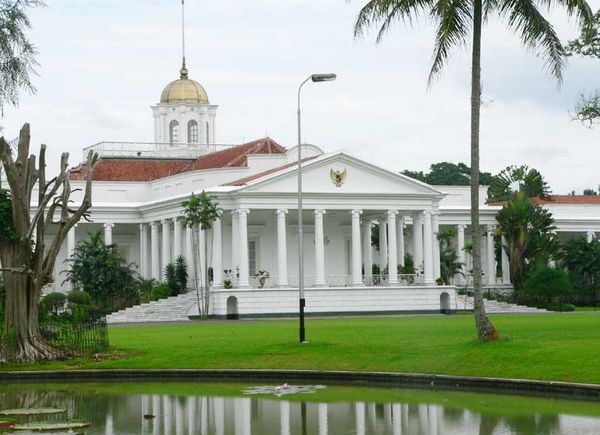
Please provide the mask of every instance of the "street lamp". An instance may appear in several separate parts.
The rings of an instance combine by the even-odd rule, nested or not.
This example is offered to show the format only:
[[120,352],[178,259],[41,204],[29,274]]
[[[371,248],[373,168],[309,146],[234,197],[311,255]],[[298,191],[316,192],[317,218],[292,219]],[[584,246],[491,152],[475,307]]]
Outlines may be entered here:
[[305,305],[304,288],[304,270],[303,247],[303,230],[302,207],[302,169],[301,146],[301,113],[300,98],[303,85],[309,81],[316,82],[321,82],[332,81],[336,79],[336,74],[312,74],[301,83],[298,88],[297,124],[298,142],[298,159],[297,164],[298,194],[298,239],[299,261],[299,339],[300,343],[305,342],[305,335],[304,312]]

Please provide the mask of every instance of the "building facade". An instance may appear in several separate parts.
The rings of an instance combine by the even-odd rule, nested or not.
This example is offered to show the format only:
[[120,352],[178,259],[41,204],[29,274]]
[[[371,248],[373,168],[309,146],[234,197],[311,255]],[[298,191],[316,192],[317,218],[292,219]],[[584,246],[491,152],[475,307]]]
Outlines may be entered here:
[[[97,151],[102,158],[94,170],[92,223],[80,223],[70,233],[56,266],[59,277],[78,241],[88,237],[88,233],[102,230],[106,244],[116,243],[127,261],[136,263],[141,277],[163,281],[165,266],[182,254],[191,266],[196,258],[202,268],[206,243],[212,275],[211,314],[222,317],[233,311],[241,315],[284,315],[298,311],[298,267],[297,146],[285,148],[269,137],[236,146],[219,145],[216,140],[216,105],[210,104],[204,87],[189,78],[184,66],[178,79],[168,84],[154,107],[154,143],[128,143],[102,142],[84,149]],[[399,174],[398,169],[388,170],[342,152],[326,152],[318,146],[306,144],[302,146],[303,166],[303,235],[307,312],[312,313],[377,312],[430,312],[455,308],[455,287],[438,285],[440,270],[438,232],[448,229],[455,229],[454,244],[467,276],[470,268],[469,245],[471,234],[468,186],[430,186]],[[590,239],[600,233],[600,201],[581,204],[574,199],[556,197],[545,206],[553,212],[561,238],[583,233]],[[485,187],[481,187],[481,232],[485,235],[482,250],[485,285],[492,287],[510,285],[507,256],[496,257],[494,246],[495,216],[500,207],[485,204]],[[211,230],[201,233],[197,256],[193,253],[192,230],[182,222],[182,203],[193,192],[205,191],[215,196],[224,213]],[[87,168],[83,165],[72,171],[71,181],[74,188],[83,185]],[[401,274],[407,253],[414,259],[417,274]],[[59,278],[49,291],[69,291],[68,285]],[[374,231],[378,231],[379,250],[370,242]],[[466,280],[458,275],[454,284],[463,286]]]

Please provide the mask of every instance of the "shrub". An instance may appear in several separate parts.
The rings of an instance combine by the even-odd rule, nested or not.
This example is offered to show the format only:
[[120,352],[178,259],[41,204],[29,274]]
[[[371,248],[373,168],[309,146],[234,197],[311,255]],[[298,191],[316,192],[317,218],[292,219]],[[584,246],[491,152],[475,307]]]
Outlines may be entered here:
[[153,300],[158,300],[167,298],[171,296],[172,295],[172,291],[168,284],[164,283],[161,283],[156,286],[152,289],[151,298]]
[[80,290],[73,290],[67,294],[67,299],[70,305],[91,305],[92,299],[90,295],[84,291]]
[[535,271],[525,282],[525,294],[531,297],[535,300],[542,300],[547,303],[554,302],[558,302],[564,297],[572,293],[573,289],[570,281],[565,272],[560,269],[556,269],[547,267],[543,267]]
[[46,295],[42,299],[40,307],[40,312],[43,317],[51,315],[52,316],[57,316],[64,307],[67,300],[67,296],[65,294],[57,292],[53,292]]
[[545,308],[551,311],[566,312],[575,311],[575,306],[571,304],[548,304]]

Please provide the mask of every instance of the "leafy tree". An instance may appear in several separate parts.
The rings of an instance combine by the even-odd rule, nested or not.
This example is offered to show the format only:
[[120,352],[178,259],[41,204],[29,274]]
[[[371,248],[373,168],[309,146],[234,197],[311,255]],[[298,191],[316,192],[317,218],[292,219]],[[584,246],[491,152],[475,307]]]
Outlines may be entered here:
[[133,264],[127,264],[116,245],[106,245],[102,239],[102,235],[100,231],[90,234],[90,241],[79,241],[71,258],[67,260],[70,264],[70,270],[65,271],[68,280],[76,288],[83,290],[91,296],[93,304],[97,306],[105,313],[116,311],[139,302],[140,290]]
[[568,241],[564,246],[564,256],[562,264],[566,267],[573,286],[579,291],[583,293],[587,296],[589,302],[596,302],[600,291],[600,240],[594,239],[588,243],[585,237],[580,237]]
[[[444,1],[428,0],[417,2],[409,0],[370,0],[360,11],[355,24],[355,36],[359,36],[372,25],[381,24],[376,41],[380,41],[393,22],[398,20],[410,23],[414,19],[424,15],[431,17],[436,25],[436,31],[433,62],[429,77],[430,84],[441,72],[453,49],[469,45],[469,36],[472,36],[471,53],[471,222],[472,228],[479,228],[479,152],[481,93],[481,57],[482,23],[494,13],[507,20],[508,26],[517,33],[525,46],[537,50],[540,56],[545,59],[548,70],[560,81],[562,77],[565,51],[552,25],[546,19],[532,0],[503,0],[497,1],[469,0]],[[497,339],[498,334],[486,314],[481,291],[481,233],[475,230],[473,239],[474,313],[479,340]],[[577,0],[567,3],[558,1],[557,4],[566,7],[569,16],[575,15],[580,21],[587,22],[592,18],[592,12],[588,4],[583,0]],[[553,4],[547,2],[544,7]]]
[[193,260],[193,268],[199,314],[203,317],[207,316],[209,312],[210,295],[208,259],[209,245],[208,237],[205,237],[204,250],[203,284],[202,292],[200,295],[198,264],[199,262],[197,257],[200,243],[199,236],[199,231],[204,231],[205,236],[211,230],[215,221],[221,217],[222,213],[222,209],[218,207],[218,203],[215,196],[212,196],[204,191],[199,195],[191,194],[190,198],[182,203],[185,224],[192,228]]
[[30,22],[26,12],[28,8],[42,6],[44,2],[37,0],[0,0],[0,111],[8,104],[16,106],[19,100],[19,90],[23,89],[31,93],[35,92],[30,76],[35,74],[36,58],[37,52],[25,33],[30,27]]
[[517,293],[523,289],[526,276],[526,263],[540,263],[539,259],[545,255],[544,247],[553,246],[555,250],[558,243],[556,235],[552,232],[555,228],[552,214],[542,207],[532,203],[523,191],[519,191],[497,214],[496,219],[499,224],[499,232],[505,237],[507,245],[505,247],[510,263],[511,280]]
[[[448,162],[440,162],[431,164],[429,173],[424,173],[421,171],[417,172],[406,170],[402,171],[402,174],[426,183],[434,185],[464,185],[466,186],[470,184],[470,168],[463,163],[456,164]],[[491,172],[480,172],[480,185],[488,185],[492,178]]]
[[423,171],[416,171],[404,170],[400,173],[409,177],[422,182],[427,183],[427,178],[426,174],[423,173]]
[[583,190],[583,195],[586,196],[596,196],[600,193],[592,188],[587,188]]
[[437,237],[440,245],[440,279],[443,284],[450,285],[455,275],[462,274],[462,269],[463,263],[460,262],[455,248],[452,244],[452,240],[456,233],[453,229],[447,229],[449,230],[440,231]]
[[550,187],[540,172],[525,165],[519,166],[509,166],[502,171],[493,178],[488,189],[488,203],[507,201],[515,197],[516,192],[523,192],[527,198],[535,198],[533,197],[546,198],[551,194]]
[[[91,202],[92,176],[98,157],[93,151],[88,154],[85,188],[79,207],[72,206],[70,197],[73,191],[70,185],[68,163],[68,153],[62,153],[58,175],[46,180],[45,144],[40,147],[39,163],[36,168],[36,155],[30,155],[30,128],[26,123],[20,132],[16,156],[11,145],[2,137],[0,141],[0,156],[9,190],[0,195],[0,259],[6,290],[6,307],[4,319],[5,330],[15,331],[15,348],[5,355],[0,355],[0,361],[9,359],[18,362],[25,362],[55,358],[62,355],[42,338],[39,326],[39,305],[42,287],[54,281],[53,272],[57,256],[69,231],[81,219],[87,217]],[[47,244],[46,233],[49,226],[54,227],[53,235]]]
[[54,292],[46,295],[42,298],[41,305],[41,309],[40,307],[42,317],[49,316],[57,316],[64,307],[68,297],[64,294],[59,292]]
[[[583,27],[580,36],[575,40],[569,42],[567,49],[568,55],[578,55],[600,59],[600,9],[594,15],[592,20]],[[575,107],[575,118],[583,123],[587,123],[590,127],[595,123],[600,121],[600,90],[597,90],[590,95],[581,95]]]

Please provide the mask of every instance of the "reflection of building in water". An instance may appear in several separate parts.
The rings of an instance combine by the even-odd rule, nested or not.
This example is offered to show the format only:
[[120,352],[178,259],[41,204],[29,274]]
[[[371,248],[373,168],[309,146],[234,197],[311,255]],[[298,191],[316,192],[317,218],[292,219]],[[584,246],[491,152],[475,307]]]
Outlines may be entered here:
[[[461,435],[474,433],[487,434],[521,434],[600,433],[600,419],[566,415],[538,414],[524,410],[518,415],[503,416],[495,413],[503,411],[490,408],[490,413],[482,414],[453,406],[450,398],[445,405],[429,403],[422,404],[355,402],[309,403],[245,397],[226,397],[151,395],[108,395],[92,393],[54,392],[20,392],[0,393],[0,402],[4,408],[57,406],[69,409],[65,417],[91,422],[92,428],[86,435],[294,435],[302,434],[321,435],[355,434],[362,435]],[[485,403],[488,398],[482,396],[477,402]]]

